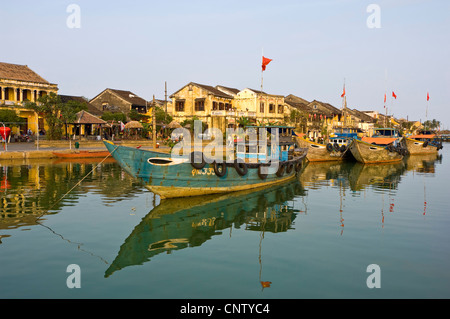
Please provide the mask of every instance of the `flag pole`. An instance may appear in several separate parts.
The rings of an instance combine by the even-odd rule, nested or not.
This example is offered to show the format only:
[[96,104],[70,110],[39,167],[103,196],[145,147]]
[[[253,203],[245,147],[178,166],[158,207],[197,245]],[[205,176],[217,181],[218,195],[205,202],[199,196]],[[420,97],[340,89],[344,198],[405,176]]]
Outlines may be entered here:
[[[261,68],[261,92],[263,92],[263,71],[264,71],[262,67]],[[263,52],[263,47],[262,49],[262,60],[264,55]]]

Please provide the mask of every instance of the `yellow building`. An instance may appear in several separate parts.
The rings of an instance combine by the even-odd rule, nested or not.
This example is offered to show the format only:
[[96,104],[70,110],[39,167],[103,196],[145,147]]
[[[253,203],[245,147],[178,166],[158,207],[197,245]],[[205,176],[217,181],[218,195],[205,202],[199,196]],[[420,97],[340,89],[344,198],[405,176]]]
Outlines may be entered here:
[[52,92],[57,94],[58,88],[56,84],[53,84],[44,79],[32,70],[26,65],[20,65],[0,62],[0,107],[13,110],[27,123],[18,127],[11,126],[13,134],[19,134],[19,131],[26,131],[30,128],[34,134],[40,129],[45,128],[43,118],[37,116],[36,112],[22,107],[26,101],[36,102],[40,96],[44,96]]
[[278,95],[270,94],[257,90],[247,88],[238,92],[235,99],[235,103],[238,109],[239,115],[248,117],[256,122],[283,122],[285,116],[289,116],[290,112],[290,108],[284,100],[284,96]]
[[175,120],[180,123],[185,120],[195,117],[206,123],[208,128],[218,128],[224,132],[226,128],[237,126],[240,117],[244,117],[248,118],[250,122],[255,124],[262,123],[282,123],[285,117],[289,117],[291,107],[284,100],[284,96],[269,94],[257,90],[249,89],[240,90],[219,85],[215,87],[191,82],[171,95],[173,111],[172,115]]
[[195,117],[207,124],[207,128],[217,128],[223,131],[233,122],[235,121],[236,115],[233,96],[211,86],[191,82],[174,93],[170,97],[172,101],[173,113],[173,119],[180,123],[187,119]]

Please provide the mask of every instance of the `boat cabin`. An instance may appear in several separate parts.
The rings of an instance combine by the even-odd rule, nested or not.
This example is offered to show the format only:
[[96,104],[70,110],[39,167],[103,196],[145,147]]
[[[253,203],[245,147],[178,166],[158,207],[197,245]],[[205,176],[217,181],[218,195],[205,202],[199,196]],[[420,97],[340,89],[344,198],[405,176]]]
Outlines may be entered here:
[[359,134],[361,135],[363,132],[361,129],[357,128],[347,127],[343,127],[345,128],[339,127],[341,128],[335,128],[333,133],[330,134],[330,137],[337,137],[349,139],[358,138]]
[[397,138],[402,137],[401,133],[396,129],[392,128],[375,128],[372,137],[391,138]]
[[[236,158],[252,163],[267,162],[272,158],[277,158],[281,161],[287,161],[292,153],[294,152],[295,144],[293,127],[283,126],[247,126],[247,133],[244,141],[236,143]],[[275,129],[275,134],[278,134],[278,143],[272,145],[272,136],[271,135]],[[262,142],[260,139],[260,134],[265,134],[260,130],[266,130],[267,140]],[[256,137],[249,139],[250,134]]]
[[368,143],[377,145],[382,146],[392,145],[396,147],[399,142],[399,140],[402,136],[400,132],[396,129],[392,128],[377,128],[375,129],[374,130],[374,134],[370,137],[363,137],[361,140]]

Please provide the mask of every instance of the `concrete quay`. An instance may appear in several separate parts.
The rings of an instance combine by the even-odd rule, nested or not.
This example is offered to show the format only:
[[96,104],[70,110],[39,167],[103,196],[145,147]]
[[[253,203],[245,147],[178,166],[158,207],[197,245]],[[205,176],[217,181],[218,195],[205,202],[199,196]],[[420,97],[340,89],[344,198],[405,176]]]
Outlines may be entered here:
[[[83,141],[79,142],[79,148],[75,149],[75,142],[63,141],[40,141],[39,144],[31,142],[24,142],[8,143],[5,150],[5,143],[0,143],[0,160],[9,160],[40,159],[50,159],[58,157],[52,152],[69,152],[77,150],[106,151],[106,148],[102,141]],[[151,140],[138,140],[136,141],[115,141],[114,144],[133,147],[139,147],[143,149],[153,149]],[[160,146],[157,150],[162,152],[171,150],[166,146]]]

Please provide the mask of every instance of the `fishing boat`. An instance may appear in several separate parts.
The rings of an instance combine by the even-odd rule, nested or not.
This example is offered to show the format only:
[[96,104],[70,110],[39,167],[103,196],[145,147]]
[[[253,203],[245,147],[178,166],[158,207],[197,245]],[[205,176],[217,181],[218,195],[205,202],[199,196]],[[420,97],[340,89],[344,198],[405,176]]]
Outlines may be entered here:
[[[204,152],[203,146],[200,151],[190,147],[188,152],[181,156],[159,152],[116,145],[110,141],[104,140],[104,143],[111,154],[126,172],[143,183],[148,189],[163,198],[183,197],[232,192],[261,187],[284,182],[294,177],[302,168],[307,149],[295,148],[295,143],[291,132],[294,127],[280,126],[247,127],[247,132],[252,131],[258,139],[245,139],[233,144],[233,158],[212,158]],[[266,137],[261,130],[272,131],[270,138],[262,140],[260,136]]]
[[423,131],[418,134],[410,136],[406,138],[406,146],[408,150],[411,155],[426,154],[432,154],[436,153],[443,148],[442,142],[437,135],[429,131]]
[[109,151],[105,151],[85,150],[72,150],[74,151],[58,152],[52,152],[56,157],[61,158],[103,158],[109,155]]
[[376,128],[373,135],[370,137],[362,137],[361,140],[357,139],[353,139],[352,143],[350,144],[349,149],[354,157],[358,162],[370,164],[371,163],[388,163],[401,161],[408,152],[405,145],[404,139],[396,129],[392,128]]
[[326,144],[319,143],[306,139],[304,135],[296,134],[296,138],[297,144],[301,147],[308,148],[307,159],[311,162],[339,161],[352,159],[352,154],[348,150],[350,143],[354,138],[358,138],[356,129],[348,128],[346,129],[340,128],[331,133]]

